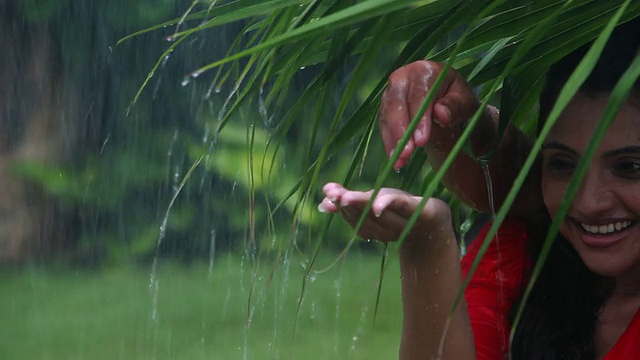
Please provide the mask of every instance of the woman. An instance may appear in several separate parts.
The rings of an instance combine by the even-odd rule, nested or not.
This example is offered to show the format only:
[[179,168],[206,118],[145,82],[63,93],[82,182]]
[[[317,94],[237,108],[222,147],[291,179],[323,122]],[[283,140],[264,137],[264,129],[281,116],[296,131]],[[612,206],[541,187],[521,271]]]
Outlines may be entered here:
[[[478,250],[477,241],[461,266],[448,206],[438,199],[429,199],[399,251],[401,271],[404,318],[400,353],[401,358],[488,359],[506,358],[509,351],[514,359],[640,359],[640,158],[640,85],[638,81],[599,146],[566,216],[543,271],[533,291],[509,349],[507,343],[511,312],[517,307],[531,262],[537,258],[550,218],[555,216],[574,169],[588,145],[613,87],[638,51],[640,43],[640,21],[633,20],[615,31],[591,76],[564,111],[544,143],[539,166],[532,172],[512,212],[514,219],[505,222],[465,292],[466,301],[458,306],[449,324],[447,318],[465,273]],[[478,103],[460,76],[451,71],[433,106],[429,109],[396,166],[403,166],[414,147],[424,146],[433,165],[438,168],[460,132],[459,125],[477,110]],[[397,71],[391,77],[381,112],[382,133],[388,151],[392,148],[441,68],[432,62],[417,62]],[[381,189],[358,235],[385,241],[396,241],[421,199],[396,189]],[[498,204],[502,201],[531,144],[516,129],[509,129],[491,161]],[[445,185],[480,210],[488,208],[481,169],[468,157],[460,154],[445,179]],[[321,211],[338,212],[352,225],[356,224],[372,192],[352,191],[332,182],[323,187],[326,197],[320,205]],[[550,70],[540,101],[542,119],[547,116],[559,91],[586,51],[582,48],[569,55]],[[498,112],[489,108],[472,140],[473,152],[480,153],[493,143]]]

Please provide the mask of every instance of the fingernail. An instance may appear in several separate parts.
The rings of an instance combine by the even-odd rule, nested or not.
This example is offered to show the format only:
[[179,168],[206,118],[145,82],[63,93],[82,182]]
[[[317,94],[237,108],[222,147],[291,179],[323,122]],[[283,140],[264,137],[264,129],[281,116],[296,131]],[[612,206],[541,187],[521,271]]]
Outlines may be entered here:
[[321,202],[318,206],[318,211],[321,213],[329,213],[329,211],[324,207],[322,203]]
[[451,120],[451,112],[449,108],[445,106],[443,106],[443,109],[445,113],[445,116]]
[[[449,122],[451,121],[451,113],[448,107],[444,106],[440,106],[442,111],[445,113],[444,115]],[[441,119],[437,118],[434,118],[434,122],[435,122],[442,127],[444,127],[445,126]]]
[[374,215],[377,219],[378,218],[381,216],[381,212],[377,211],[374,211]]
[[389,153],[388,157],[391,158],[393,157],[394,151],[396,149],[392,149]]
[[421,140],[423,137],[423,133],[421,129],[416,129],[415,134],[416,140]]
[[348,206],[349,206],[349,201],[348,201],[344,199],[342,199],[341,202],[341,206],[345,207]]

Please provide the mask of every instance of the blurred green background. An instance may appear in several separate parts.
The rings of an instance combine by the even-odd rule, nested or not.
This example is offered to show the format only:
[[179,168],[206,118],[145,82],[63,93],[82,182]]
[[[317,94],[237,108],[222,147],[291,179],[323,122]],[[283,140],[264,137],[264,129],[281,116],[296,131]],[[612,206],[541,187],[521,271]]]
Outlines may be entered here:
[[[192,3],[188,1],[152,0],[127,1],[25,0],[0,3],[1,37],[10,46],[0,58],[5,78],[0,84],[8,101],[2,104],[0,162],[0,183],[11,185],[12,198],[0,199],[2,239],[7,244],[0,273],[0,359],[273,359],[288,358],[329,359],[385,359],[397,357],[400,323],[398,271],[392,266],[374,327],[374,310],[382,249],[373,243],[359,242],[344,260],[338,257],[353,234],[344,224],[334,221],[327,233],[315,268],[328,271],[306,273],[327,216],[316,212],[317,203],[305,203],[295,217],[295,198],[273,213],[274,206],[285,198],[315,154],[305,152],[311,140],[303,118],[288,131],[276,157],[264,149],[275,127],[272,117],[279,116],[316,72],[313,66],[301,71],[277,109],[264,109],[258,96],[235,113],[223,132],[211,139],[233,84],[210,90],[211,74],[186,82],[184,76],[211,58],[222,57],[245,24],[232,24],[200,34],[164,59],[135,105],[131,100],[169,43],[164,38],[178,30],[175,25],[116,45],[117,40],[135,31],[182,15]],[[379,139],[374,137],[372,155],[367,157],[356,185],[370,187],[384,158]],[[354,154],[336,157],[321,173],[323,181],[336,180],[346,171]],[[172,199],[192,165],[203,151],[210,155],[190,176],[172,205]],[[317,152],[329,131],[319,128]],[[297,311],[305,279],[304,301]],[[327,107],[327,119],[331,118],[334,105]],[[22,150],[26,148],[36,148],[36,156]],[[23,228],[39,229],[22,236]],[[336,103],[341,95],[336,87]],[[320,190],[312,197],[320,200]]]

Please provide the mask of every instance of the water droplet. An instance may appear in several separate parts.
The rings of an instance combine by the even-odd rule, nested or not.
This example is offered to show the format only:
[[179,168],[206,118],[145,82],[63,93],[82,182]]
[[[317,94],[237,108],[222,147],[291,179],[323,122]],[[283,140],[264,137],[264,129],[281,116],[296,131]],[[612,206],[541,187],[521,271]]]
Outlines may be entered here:
[[204,71],[198,70],[200,71],[195,71],[191,73],[191,77],[195,79],[196,78],[200,76],[203,72]]
[[190,82],[190,78],[188,77],[186,77],[182,80],[181,85],[182,87],[187,86]]
[[165,37],[165,41],[172,42],[176,40],[176,37],[174,35],[170,35],[170,36]]

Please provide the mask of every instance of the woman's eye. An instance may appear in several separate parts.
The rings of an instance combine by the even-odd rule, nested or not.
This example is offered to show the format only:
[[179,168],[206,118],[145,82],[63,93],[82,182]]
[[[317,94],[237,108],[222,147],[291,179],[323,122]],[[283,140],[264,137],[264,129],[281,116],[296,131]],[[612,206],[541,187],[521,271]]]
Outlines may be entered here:
[[560,173],[565,172],[570,172],[574,170],[575,166],[575,162],[569,158],[563,157],[552,157],[547,160],[545,165],[548,170],[552,172],[556,172]]
[[640,159],[625,159],[617,162],[614,167],[615,172],[621,175],[626,176],[640,177]]

